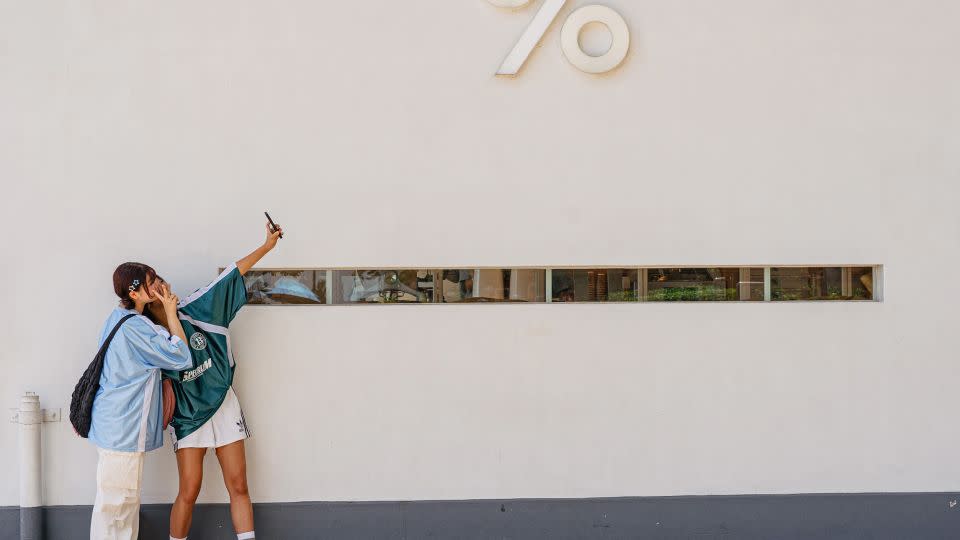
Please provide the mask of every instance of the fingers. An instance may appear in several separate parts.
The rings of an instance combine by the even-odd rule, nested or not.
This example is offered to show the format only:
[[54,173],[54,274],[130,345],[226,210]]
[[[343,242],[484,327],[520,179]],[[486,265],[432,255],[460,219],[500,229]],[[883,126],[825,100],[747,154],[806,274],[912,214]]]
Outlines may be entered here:
[[273,227],[268,221],[266,224],[266,229],[268,236],[273,237],[277,237],[282,235],[282,229],[279,223],[274,223]]
[[175,305],[179,303],[179,299],[176,295],[172,293],[168,285],[166,283],[157,286],[157,297],[163,304],[168,305]]

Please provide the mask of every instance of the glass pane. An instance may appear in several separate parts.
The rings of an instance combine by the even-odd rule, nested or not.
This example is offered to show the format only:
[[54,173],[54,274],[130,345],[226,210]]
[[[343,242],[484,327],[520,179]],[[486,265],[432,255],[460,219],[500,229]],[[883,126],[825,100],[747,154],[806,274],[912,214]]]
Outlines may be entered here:
[[785,267],[771,269],[771,298],[775,301],[808,300],[873,300],[873,274],[872,267]]
[[750,268],[748,267],[736,269],[738,280],[736,283],[736,293],[740,301],[764,301],[764,268]]
[[462,302],[545,302],[545,270],[541,269],[448,269],[437,271],[441,278],[441,290],[438,295],[441,302],[449,303]]
[[762,301],[764,296],[763,291],[763,268],[656,268],[646,270],[647,276],[645,301]]
[[359,269],[357,270],[334,271],[333,304],[403,303],[433,303],[434,285],[434,272],[430,270],[404,269],[398,270],[382,270]]
[[310,270],[294,270],[264,271],[252,270],[245,273],[244,280],[248,297],[248,303],[253,304],[321,304],[326,302],[326,295],[325,272]]
[[474,287],[474,270],[452,269],[440,270],[440,301],[446,303],[455,303],[469,300],[473,297]]
[[[329,304],[503,302],[546,302],[546,269],[520,269],[363,269],[330,271],[318,269],[252,270],[244,276],[249,304]],[[725,268],[632,268],[556,269],[551,272],[552,302],[712,301],[762,301],[764,297],[764,269],[755,267],[729,267]],[[804,300],[871,300],[875,299],[873,267],[778,267],[770,269],[771,299],[775,301]],[[327,283],[327,275],[333,275],[332,282]]]
[[637,301],[639,288],[638,269],[552,269],[552,302],[632,302]]

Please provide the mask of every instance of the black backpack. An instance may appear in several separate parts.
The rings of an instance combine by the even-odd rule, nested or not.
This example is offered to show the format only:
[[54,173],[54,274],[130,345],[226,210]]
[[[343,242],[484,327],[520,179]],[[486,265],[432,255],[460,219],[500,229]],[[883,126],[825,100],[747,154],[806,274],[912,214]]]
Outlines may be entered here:
[[81,377],[75,387],[72,395],[70,407],[70,420],[77,434],[84,438],[88,437],[92,419],[92,410],[95,398],[100,386],[100,379],[106,353],[110,343],[123,323],[136,315],[130,313],[119,320],[101,346],[98,352]]

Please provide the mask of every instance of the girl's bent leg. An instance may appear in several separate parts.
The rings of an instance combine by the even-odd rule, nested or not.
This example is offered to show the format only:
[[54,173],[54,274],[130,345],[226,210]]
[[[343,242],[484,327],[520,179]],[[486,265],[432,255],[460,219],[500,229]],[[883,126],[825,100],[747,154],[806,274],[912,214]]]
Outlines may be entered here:
[[216,453],[221,466],[223,476],[230,498],[231,515],[235,531],[238,535],[254,530],[254,523],[251,500],[249,495],[247,483],[245,453],[244,441],[241,440],[216,449]]
[[170,536],[176,538],[187,538],[192,521],[193,510],[201,488],[203,473],[203,459],[206,452],[206,448],[182,448],[176,452],[179,475],[179,491],[172,508],[170,519]]

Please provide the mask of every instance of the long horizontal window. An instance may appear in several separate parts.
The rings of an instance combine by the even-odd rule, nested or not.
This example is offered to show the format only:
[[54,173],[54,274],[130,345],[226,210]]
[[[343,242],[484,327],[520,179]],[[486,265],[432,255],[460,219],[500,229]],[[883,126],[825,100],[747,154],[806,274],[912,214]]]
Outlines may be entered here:
[[601,268],[365,269],[253,269],[245,277],[249,303],[276,305],[424,304],[488,302],[544,303],[725,302],[750,302],[807,300],[862,301],[879,300],[880,266],[826,267],[755,267]]

